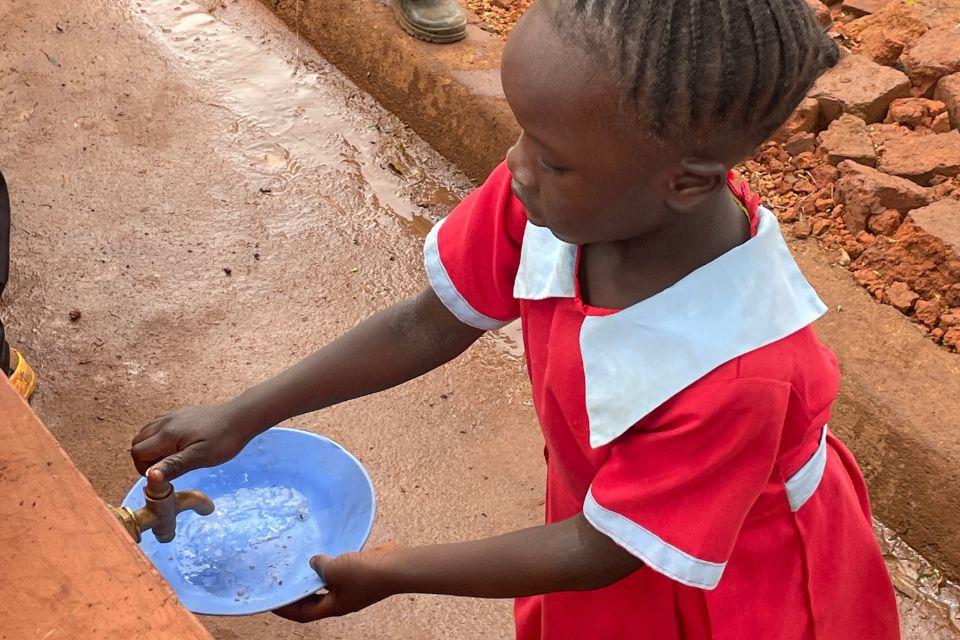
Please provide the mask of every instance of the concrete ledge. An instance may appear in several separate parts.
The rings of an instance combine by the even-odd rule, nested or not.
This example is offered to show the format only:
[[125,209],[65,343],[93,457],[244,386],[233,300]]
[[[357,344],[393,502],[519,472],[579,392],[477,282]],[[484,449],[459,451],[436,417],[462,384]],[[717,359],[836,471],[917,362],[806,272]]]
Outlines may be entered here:
[[[830,266],[828,257],[811,244],[794,245],[800,265],[832,310],[817,326],[821,336],[837,353],[845,376],[831,427],[854,451],[867,477],[876,514],[921,553],[955,578],[960,577],[960,366],[960,358],[937,347],[893,308],[875,303],[843,268]],[[301,0],[299,21],[296,14],[296,0],[262,0],[293,28],[297,28],[324,55],[478,182],[501,160],[519,132],[499,88],[498,65],[502,42],[473,25],[465,42],[443,46],[418,43],[395,26],[389,4],[375,0]]]
[[831,310],[816,326],[823,340],[838,354],[843,374],[839,399],[835,406],[831,428],[854,452],[869,484],[875,514],[929,560],[953,577],[960,576],[960,379],[960,357],[935,345],[917,328],[892,307],[876,303],[842,267],[829,265],[827,256],[811,241],[792,245],[800,267]]

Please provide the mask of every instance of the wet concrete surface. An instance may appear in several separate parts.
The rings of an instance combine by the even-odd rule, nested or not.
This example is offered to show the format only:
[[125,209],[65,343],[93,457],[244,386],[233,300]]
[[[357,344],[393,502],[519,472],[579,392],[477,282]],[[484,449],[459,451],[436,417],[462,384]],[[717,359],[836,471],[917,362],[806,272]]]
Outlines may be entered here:
[[[136,478],[127,450],[131,435],[149,419],[173,407],[225,398],[294,362],[377,310],[427,284],[419,263],[422,234],[470,187],[468,181],[393,117],[297,40],[256,1],[23,0],[0,6],[0,162],[10,182],[14,209],[12,281],[0,309],[9,333],[39,371],[41,385],[33,406],[104,499],[118,501]],[[378,514],[372,540],[414,544],[474,538],[538,523],[543,511],[542,447],[516,342],[510,335],[488,337],[456,362],[402,388],[294,421],[292,425],[328,435],[355,453],[368,468],[378,490]],[[204,619],[217,638],[512,638],[510,603],[405,595],[344,619],[306,628],[266,615],[240,619]],[[953,638],[922,605],[905,606],[908,638]]]

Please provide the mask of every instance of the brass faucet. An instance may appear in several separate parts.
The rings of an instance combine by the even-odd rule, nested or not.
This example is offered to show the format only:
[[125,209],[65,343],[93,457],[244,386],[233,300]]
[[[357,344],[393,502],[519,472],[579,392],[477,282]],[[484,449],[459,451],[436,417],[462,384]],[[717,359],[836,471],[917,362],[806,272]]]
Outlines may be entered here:
[[147,483],[144,488],[145,506],[135,511],[127,507],[108,506],[113,513],[138,544],[141,540],[141,532],[152,529],[158,542],[167,543],[174,539],[176,531],[176,518],[180,512],[190,509],[202,516],[213,514],[215,508],[214,501],[202,492],[197,490],[190,490],[175,492],[171,483],[165,480],[159,470],[151,469],[147,474]]

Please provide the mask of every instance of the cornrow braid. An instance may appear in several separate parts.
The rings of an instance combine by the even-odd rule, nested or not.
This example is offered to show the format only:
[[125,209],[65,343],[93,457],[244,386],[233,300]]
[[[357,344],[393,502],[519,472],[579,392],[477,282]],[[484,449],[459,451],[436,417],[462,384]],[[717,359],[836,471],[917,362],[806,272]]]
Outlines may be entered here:
[[707,137],[728,138],[752,149],[775,131],[787,119],[820,74],[837,63],[839,49],[819,25],[805,0],[558,0],[557,13],[564,12],[563,25],[574,26],[581,36],[608,56],[626,97],[636,108],[662,142],[701,140]]

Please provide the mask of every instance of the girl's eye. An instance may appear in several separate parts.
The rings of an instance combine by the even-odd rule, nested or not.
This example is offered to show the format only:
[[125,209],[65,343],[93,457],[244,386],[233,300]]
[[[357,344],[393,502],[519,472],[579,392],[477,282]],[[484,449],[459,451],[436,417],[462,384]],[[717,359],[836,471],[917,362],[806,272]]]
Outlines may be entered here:
[[538,159],[538,163],[541,168],[549,172],[554,173],[563,173],[566,169],[552,164],[546,161],[542,157]]

